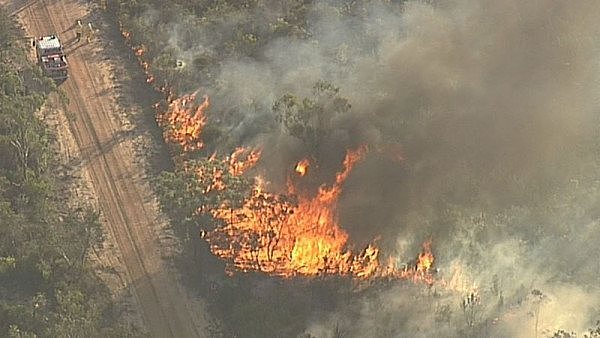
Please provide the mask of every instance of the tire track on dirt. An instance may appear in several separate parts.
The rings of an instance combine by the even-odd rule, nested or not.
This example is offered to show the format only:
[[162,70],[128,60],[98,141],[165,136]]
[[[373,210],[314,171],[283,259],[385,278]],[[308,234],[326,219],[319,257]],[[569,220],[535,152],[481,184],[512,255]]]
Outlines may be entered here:
[[[81,49],[69,55],[70,69],[70,78],[63,85],[70,99],[69,110],[75,114],[75,119],[69,119],[69,125],[88,167],[94,188],[98,196],[101,210],[109,229],[114,236],[124,259],[129,281],[132,285],[147,328],[154,337],[192,337],[200,335],[194,323],[194,315],[188,312],[185,306],[186,297],[182,294],[176,280],[166,270],[156,247],[159,243],[152,226],[152,212],[145,207],[143,197],[135,183],[135,169],[118,139],[117,126],[112,122],[109,104],[103,100],[98,87],[102,85],[94,77]],[[35,35],[43,35],[53,31],[60,34],[68,31],[77,16],[73,17],[64,1],[54,1],[50,4],[41,0],[27,8],[28,24],[35,27]],[[52,27],[41,27],[40,16],[46,22]],[[68,34],[61,34],[63,42],[70,40],[63,38]]]

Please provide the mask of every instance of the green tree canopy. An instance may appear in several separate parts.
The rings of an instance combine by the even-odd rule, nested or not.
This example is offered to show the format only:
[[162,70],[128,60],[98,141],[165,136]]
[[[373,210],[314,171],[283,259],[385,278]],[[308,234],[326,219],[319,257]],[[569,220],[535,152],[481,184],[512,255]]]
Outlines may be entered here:
[[312,89],[312,96],[301,98],[295,95],[289,93],[285,94],[274,102],[273,109],[277,119],[288,133],[302,141],[307,146],[318,153],[319,145],[323,143],[331,129],[332,122],[341,115],[349,111],[351,107],[348,100],[339,95],[339,88],[328,82],[322,80],[315,83]]

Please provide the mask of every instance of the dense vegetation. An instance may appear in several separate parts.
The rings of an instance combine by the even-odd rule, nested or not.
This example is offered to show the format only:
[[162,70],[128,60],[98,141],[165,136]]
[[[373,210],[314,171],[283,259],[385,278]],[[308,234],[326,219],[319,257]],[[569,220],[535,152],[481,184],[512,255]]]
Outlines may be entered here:
[[[165,85],[179,94],[200,90],[209,94],[213,103],[203,138],[207,147],[186,157],[199,160],[194,165],[208,166],[203,160],[216,150],[221,156],[239,145],[265,145],[265,165],[263,169],[276,184],[285,182],[285,167],[308,154],[328,172],[316,181],[331,179],[334,164],[339,164],[343,149],[364,142],[383,155],[373,155],[347,183],[356,196],[342,197],[342,223],[355,238],[381,236],[383,244],[408,256],[418,239],[433,235],[438,264],[446,274],[457,263],[479,288],[479,298],[472,294],[441,295],[435,290],[420,291],[401,285],[349,295],[343,285],[304,285],[297,281],[279,281],[248,274],[225,277],[221,263],[211,256],[199,233],[220,225],[207,214],[197,212],[198,205],[211,205],[228,196],[204,196],[202,186],[184,170],[163,173],[159,180],[158,194],[186,246],[183,264],[192,282],[210,302],[212,313],[223,325],[217,331],[226,336],[278,337],[310,332],[324,336],[453,336],[540,335],[537,317],[547,315],[546,324],[568,327],[570,322],[557,314],[579,310],[587,323],[578,322],[581,329],[598,317],[597,286],[600,265],[584,257],[598,257],[600,197],[597,102],[596,74],[597,38],[583,14],[594,6],[555,9],[553,1],[538,1],[536,7],[551,6],[551,19],[539,16],[539,8],[488,1],[480,7],[469,1],[413,2],[405,9],[402,1],[270,1],[172,1],[167,9],[158,0],[114,1],[111,5],[135,47],[142,47],[158,88]],[[246,194],[246,184],[239,184],[238,197]],[[556,337],[568,337],[570,333],[558,331]],[[301,298],[295,291],[313,295]]]
[[0,10],[0,39],[2,46],[0,57],[0,337],[83,337],[124,334],[117,327],[108,290],[93,273],[86,258],[89,250],[101,240],[101,230],[97,214],[91,210],[81,209],[73,210],[63,204],[67,196],[60,196],[59,185],[52,173],[52,169],[55,164],[50,146],[51,137],[44,124],[36,114],[47,98],[48,90],[56,89],[50,80],[43,77],[37,66],[28,64],[26,54],[29,46],[13,20],[4,12]]
[[[215,320],[209,330],[212,336],[239,337],[292,337],[304,332],[308,321],[313,317],[333,310],[345,303],[344,297],[351,295],[352,285],[348,280],[337,280],[272,282],[259,274],[238,274],[228,277],[224,272],[224,264],[211,254],[200,234],[221,225],[207,212],[226,200],[234,205],[241,203],[248,195],[251,182],[248,178],[228,174],[226,163],[206,159],[216,149],[221,157],[240,144],[238,138],[226,136],[229,125],[236,122],[244,112],[233,106],[231,110],[217,108],[222,114],[222,123],[209,122],[202,134],[205,147],[199,151],[185,155],[186,166],[176,165],[174,171],[165,171],[157,179],[157,191],[163,210],[170,216],[171,221],[184,244],[184,254],[179,260],[192,288],[198,291],[208,300],[211,313]],[[132,47],[145,49],[142,59],[148,62],[157,87],[164,85],[178,95],[194,91],[201,84],[215,86],[221,63],[227,59],[260,58],[260,47],[279,37],[305,38],[306,13],[312,4],[305,1],[272,2],[268,1],[173,2],[163,13],[154,12],[162,3],[150,1],[120,2],[114,9],[125,31],[131,34]],[[277,128],[279,124],[308,147],[316,150],[327,132],[327,120],[349,109],[348,101],[339,96],[339,89],[326,81],[317,81],[306,99],[289,92],[273,104],[277,119],[266,117],[253,122],[257,131]],[[223,172],[222,180],[229,188],[225,191],[204,192],[211,184],[211,178],[199,179],[193,168],[200,168],[205,172]],[[169,43],[172,29],[177,29],[182,41],[189,40],[181,47],[193,50],[183,58],[178,47]],[[208,48],[194,45],[200,36],[212,45]],[[185,21],[173,28],[173,20],[183,17]],[[177,67],[177,61],[184,62],[185,67]],[[266,290],[261,294],[256,292],[257,288]],[[230,31],[222,27],[234,25]],[[252,313],[258,314],[260,318],[247,315]],[[160,29],[149,29],[157,24]]]

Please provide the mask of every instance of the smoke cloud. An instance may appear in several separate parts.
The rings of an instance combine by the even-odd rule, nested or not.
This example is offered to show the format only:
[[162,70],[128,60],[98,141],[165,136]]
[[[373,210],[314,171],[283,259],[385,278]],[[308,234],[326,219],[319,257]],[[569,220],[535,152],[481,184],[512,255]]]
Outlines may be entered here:
[[[357,166],[345,186],[340,207],[341,222],[358,248],[377,237],[387,252],[409,262],[425,238],[432,238],[440,277],[452,282],[451,292],[401,285],[371,292],[344,310],[314,321],[307,332],[320,337],[331,336],[338,327],[353,337],[396,337],[463,336],[526,337],[549,335],[558,328],[583,332],[600,316],[600,248],[600,204],[598,112],[600,91],[600,2],[593,0],[559,1],[547,0],[452,0],[405,2],[372,1],[367,5],[340,7],[327,0],[317,4],[309,14],[308,31],[298,33],[299,38],[281,37],[257,47],[249,42],[250,57],[222,60],[217,69],[206,70],[207,79],[198,74],[197,83],[211,83],[203,89],[211,96],[213,104],[210,119],[226,131],[227,144],[255,145],[263,147],[263,174],[276,185],[282,185],[294,162],[311,153],[304,144],[288,135],[273,121],[272,102],[286,93],[310,97],[313,84],[321,78],[332,82],[352,105],[350,111],[333,119],[320,169],[332,177],[347,149],[366,142],[371,150],[370,157]],[[228,18],[208,32],[189,19],[178,19],[166,41],[174,54],[192,64],[194,55],[215,56],[219,45],[242,22],[254,21],[256,35],[271,28],[261,25],[265,18],[283,17],[288,9],[277,8],[247,16]],[[478,298],[475,306],[463,305],[474,289]]]

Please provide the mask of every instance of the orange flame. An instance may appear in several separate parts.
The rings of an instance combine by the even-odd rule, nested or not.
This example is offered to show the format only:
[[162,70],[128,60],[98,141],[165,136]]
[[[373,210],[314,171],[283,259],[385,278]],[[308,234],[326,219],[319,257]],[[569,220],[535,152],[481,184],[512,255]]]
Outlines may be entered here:
[[[352,269],[361,270],[361,264],[349,251],[345,251],[345,246],[348,236],[337,224],[337,216],[334,211],[337,194],[333,192],[341,189],[340,182],[329,188],[322,187],[315,198],[301,198],[296,206],[289,201],[290,196],[266,193],[257,187],[241,208],[232,209],[225,205],[211,212],[215,218],[223,220],[227,225],[205,235],[211,245],[211,249],[216,255],[231,261],[236,268],[243,270],[257,270],[274,273],[281,276],[304,275],[315,275],[323,272],[352,273]],[[353,158],[359,154],[350,151],[346,158]],[[345,161],[350,166],[353,161]]]
[[[261,150],[253,150],[249,151],[247,148],[239,147],[231,155],[224,158],[221,162],[226,164],[227,170],[230,173],[235,176],[239,176],[245,173],[249,169],[255,166],[260,158]],[[192,169],[195,171],[198,178],[202,178],[206,177],[210,178],[211,183],[202,190],[206,194],[212,191],[224,191],[227,187],[223,179],[224,171],[217,167],[212,167],[209,172],[203,167],[198,166]],[[216,154],[214,154],[208,158],[209,162],[217,162]],[[244,159],[240,158],[243,153],[247,153]],[[186,167],[185,169],[189,170],[193,168]],[[200,211],[205,210],[201,208]]]
[[305,176],[307,173],[308,169],[310,165],[310,162],[308,158],[306,158],[297,163],[295,170],[300,176]]
[[229,163],[229,170],[231,174],[235,176],[239,176],[246,172],[249,168],[254,167],[260,158],[261,152],[260,150],[253,150],[248,153],[245,160],[239,160],[240,156],[248,150],[243,147],[239,147],[226,159]]
[[431,241],[427,241],[423,243],[423,251],[419,254],[417,263],[416,268],[418,272],[425,273],[430,269],[434,261],[434,257],[432,253],[431,252]]
[[265,192],[257,186],[241,208],[233,209],[225,205],[218,209],[211,211],[214,217],[225,222],[224,226],[206,234],[206,238],[210,244],[212,252],[232,263],[230,268],[236,268],[243,271],[256,270],[286,277],[297,275],[341,274],[364,278],[375,275],[379,268],[378,256],[380,250],[371,244],[360,255],[354,255],[347,247],[348,234],[338,225],[337,200],[341,192],[341,187],[354,165],[366,155],[366,147],[362,147],[357,150],[348,152],[344,161],[344,168],[336,176],[336,181],[331,187],[321,186],[315,197],[299,196],[297,204],[292,202],[294,195],[293,187],[285,194],[273,194]]
[[199,149],[203,147],[203,143],[199,137],[206,123],[206,117],[205,112],[209,106],[209,98],[205,95],[203,103],[194,108],[195,94],[191,94],[173,100],[169,105],[167,111],[157,117],[158,122],[164,129],[163,135],[166,141],[179,144],[184,151],[191,151]]
[[[213,253],[227,262],[228,273],[238,270],[245,271],[260,271],[284,277],[332,274],[350,276],[361,279],[377,277],[410,279],[430,285],[435,282],[431,270],[434,260],[430,241],[425,242],[414,266],[398,269],[394,258],[389,258],[385,264],[380,263],[380,249],[373,244],[368,245],[362,252],[355,254],[348,247],[349,235],[340,227],[337,206],[343,184],[356,164],[366,156],[368,149],[364,146],[346,153],[342,169],[336,175],[332,186],[322,185],[315,196],[308,196],[298,193],[290,178],[287,193],[277,194],[264,192],[262,179],[257,178],[251,194],[239,208],[232,208],[227,202],[215,209],[207,210],[205,206],[198,206],[198,212],[210,212],[214,218],[222,221],[224,225],[212,231],[202,231],[202,238],[208,242]],[[158,121],[164,128],[164,136],[166,140],[180,145],[184,152],[201,148],[200,134],[206,123],[205,112],[209,105],[209,98],[205,97],[204,102],[194,108],[195,93],[172,100],[166,112],[158,115]],[[186,170],[194,170],[198,178],[209,179],[210,184],[201,191],[206,194],[216,191],[223,191],[228,188],[223,179],[226,171],[233,176],[241,176],[257,163],[261,154],[260,150],[249,151],[245,148],[237,148],[232,154],[221,160],[226,166],[185,167]],[[299,162],[295,169],[302,176],[307,174],[310,163],[307,159]],[[216,154],[209,158],[209,162],[217,160]]]
[[433,284],[433,279],[430,270],[433,264],[435,259],[432,253],[431,248],[431,241],[429,240],[423,243],[422,248],[422,252],[418,256],[416,267],[416,274],[419,278],[423,278],[429,284]]
[[260,182],[256,183],[251,195],[240,208],[232,208],[226,205],[211,211],[212,215],[224,222],[223,226],[204,234],[203,238],[209,242],[211,251],[228,262],[228,272],[253,270],[260,271],[284,277],[299,276],[313,276],[325,274],[346,275],[361,279],[373,277],[384,277],[410,279],[432,285],[434,280],[430,270],[434,260],[430,240],[423,244],[423,252],[419,254],[417,264],[412,268],[406,267],[401,270],[396,267],[395,260],[390,258],[386,264],[381,264],[379,258],[380,250],[373,244],[369,245],[360,254],[355,254],[347,248],[349,236],[340,226],[337,211],[337,202],[342,190],[342,186],[353,168],[368,152],[365,146],[353,151],[348,151],[343,163],[343,169],[337,173],[335,183],[331,186],[321,186],[316,196],[296,196],[295,187],[289,183],[287,194],[274,194],[263,191]]

